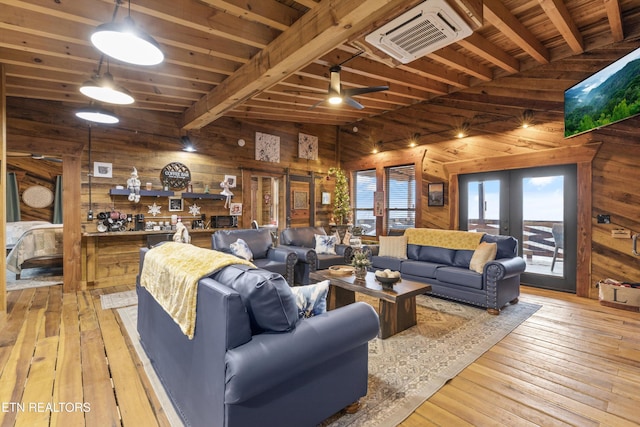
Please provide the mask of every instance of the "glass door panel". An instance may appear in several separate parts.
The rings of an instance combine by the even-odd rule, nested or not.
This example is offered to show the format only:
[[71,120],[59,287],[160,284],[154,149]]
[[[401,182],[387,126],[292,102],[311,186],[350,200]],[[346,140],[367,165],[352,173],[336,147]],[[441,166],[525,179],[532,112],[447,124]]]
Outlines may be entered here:
[[525,259],[527,266],[525,271],[521,276],[521,282],[528,285],[571,292],[575,292],[576,234],[576,165],[558,166],[462,175],[459,177],[460,199],[460,229],[495,234],[510,235],[518,239],[518,253]]
[[526,272],[547,275],[564,276],[563,262],[562,237],[564,233],[564,177],[560,175],[546,175],[548,176],[526,177],[522,180],[522,200],[523,204],[521,228],[522,242],[522,253],[527,263]]
[[468,182],[467,186],[468,198],[468,209],[466,228],[469,231],[479,231],[491,234],[500,234],[500,180],[497,179],[493,180],[475,180]]

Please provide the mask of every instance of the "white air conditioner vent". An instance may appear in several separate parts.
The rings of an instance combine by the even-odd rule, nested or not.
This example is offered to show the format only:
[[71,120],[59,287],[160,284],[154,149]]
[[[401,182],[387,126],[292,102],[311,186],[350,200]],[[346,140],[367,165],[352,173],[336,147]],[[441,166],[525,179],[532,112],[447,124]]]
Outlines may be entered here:
[[427,54],[471,35],[473,31],[467,23],[443,0],[427,0],[419,5],[366,36],[366,41],[402,63],[408,63]]

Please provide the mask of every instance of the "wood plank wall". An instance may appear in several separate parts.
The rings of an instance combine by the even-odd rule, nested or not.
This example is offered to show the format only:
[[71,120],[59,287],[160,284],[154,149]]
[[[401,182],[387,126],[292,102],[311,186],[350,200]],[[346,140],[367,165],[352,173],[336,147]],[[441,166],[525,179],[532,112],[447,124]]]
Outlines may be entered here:
[[[198,149],[198,153],[186,153],[181,150],[180,137],[183,133],[176,127],[177,117],[167,114],[142,112],[132,108],[116,110],[122,120],[117,126],[92,126],[91,131],[91,162],[112,163],[112,178],[92,178],[90,188],[88,175],[90,170],[88,146],[89,134],[87,125],[73,116],[74,107],[50,102],[8,98],[8,129],[7,146],[10,151],[37,152],[47,155],[63,155],[75,152],[80,146],[79,171],[75,176],[63,178],[81,186],[78,202],[64,208],[80,213],[80,232],[96,232],[96,221],[88,221],[89,193],[91,188],[91,208],[95,216],[100,212],[114,210],[132,214],[143,213],[147,219],[154,218],[147,211],[154,202],[161,206],[161,213],[156,219],[169,219],[168,199],[143,197],[139,204],[129,202],[126,196],[110,196],[108,191],[118,185],[125,186],[133,167],[137,168],[142,185],[150,181],[155,189],[160,189],[160,170],[170,162],[181,162],[191,170],[194,192],[201,192],[208,183],[211,192],[221,192],[220,183],[226,174],[237,176],[237,186],[233,188],[234,200],[244,203],[240,226],[247,229],[250,225],[251,200],[249,188],[251,175],[284,176],[288,174],[326,176],[328,169],[336,164],[336,132],[333,126],[264,122],[243,122],[233,119],[222,119],[200,131],[188,134]],[[114,271],[130,279],[137,271],[137,252],[117,254],[112,246],[101,242],[103,249],[109,248],[104,270],[98,275],[112,279],[103,281],[104,286],[114,284]],[[269,163],[255,160],[255,147],[254,140],[256,131],[280,136],[280,163]],[[191,217],[188,208],[195,203],[205,215],[227,215],[229,211],[221,200],[185,199],[182,215],[188,221]],[[319,136],[318,160],[298,159],[298,132]],[[329,217],[326,213],[315,217],[317,221],[328,224]],[[291,215],[282,209],[279,227],[283,228],[285,215]],[[239,138],[247,142],[243,148],[238,145]],[[81,283],[70,286],[74,289],[83,288]],[[48,149],[43,153],[42,146]]]
[[[579,150],[564,149],[600,141],[600,147],[591,165],[591,183],[586,184],[591,190],[592,207],[585,215],[583,235],[592,236],[578,249],[581,258],[590,259],[583,267],[590,270],[589,283],[577,283],[590,298],[597,298],[596,281],[609,277],[640,283],[640,258],[631,255],[631,239],[613,239],[610,231],[615,228],[626,228],[633,234],[640,233],[640,136],[637,131],[640,126],[640,116],[568,140],[564,138],[563,107],[563,91],[639,45],[635,42],[591,52],[588,58],[578,57],[530,70],[517,78],[505,77],[491,83],[406,109],[388,113],[381,117],[364,120],[357,124],[357,133],[352,126],[340,128],[341,159],[352,171],[374,163],[380,167],[407,163],[401,156],[390,157],[389,153],[405,153],[408,159],[417,150],[427,150],[422,165],[422,197],[420,226],[452,229],[457,226],[457,182],[450,182],[452,166],[464,161],[474,167],[466,173],[511,168],[512,159],[528,156],[530,161],[519,167],[535,167],[550,164],[583,162],[573,154]],[[427,207],[425,195],[428,182],[447,181],[444,207]],[[469,136],[460,140],[454,136],[457,127],[465,122],[469,124]],[[526,129],[519,127],[526,110],[533,111],[533,126]],[[597,224],[597,214],[610,214],[611,224]],[[363,152],[370,153],[376,143],[382,152],[363,156]],[[412,139],[419,143],[416,148],[407,148]],[[557,159],[557,153],[565,153],[563,158]],[[578,209],[585,200],[581,197]]]

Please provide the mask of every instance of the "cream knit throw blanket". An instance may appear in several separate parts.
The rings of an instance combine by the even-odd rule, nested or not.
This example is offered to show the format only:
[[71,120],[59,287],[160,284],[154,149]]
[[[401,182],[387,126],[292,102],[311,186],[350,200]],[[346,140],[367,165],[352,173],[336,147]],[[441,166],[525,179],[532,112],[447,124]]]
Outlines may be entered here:
[[145,287],[156,300],[180,327],[184,334],[193,339],[195,329],[198,281],[203,278],[224,267],[233,264],[243,264],[256,268],[252,263],[236,256],[217,251],[197,247],[190,244],[168,242],[149,250],[145,256],[140,279],[141,286]]

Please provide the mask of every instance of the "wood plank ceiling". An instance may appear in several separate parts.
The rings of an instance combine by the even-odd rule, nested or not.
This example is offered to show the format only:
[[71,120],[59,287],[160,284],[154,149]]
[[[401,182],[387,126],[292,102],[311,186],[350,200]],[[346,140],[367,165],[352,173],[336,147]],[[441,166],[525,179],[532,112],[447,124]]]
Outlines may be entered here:
[[[475,31],[471,36],[407,64],[394,62],[364,41],[364,36],[420,2],[416,0],[343,0],[339,1],[289,0],[133,0],[130,5],[131,18],[159,42],[166,56],[164,63],[150,67],[132,66],[114,61],[102,62],[101,73],[108,67],[118,83],[132,92],[137,102],[129,106],[112,108],[117,114],[125,115],[130,108],[178,113],[180,128],[198,129],[223,116],[248,119],[275,120],[338,125],[350,123],[482,84],[503,76],[512,75],[623,40],[630,27],[636,34],[640,21],[639,0],[450,0],[450,4],[465,14]],[[95,27],[112,19],[117,2],[121,2],[114,20],[121,21],[130,6],[121,0],[0,0],[3,9],[0,25],[0,61],[6,64],[7,95],[64,102],[83,108],[90,101],[78,91],[79,86],[95,74],[100,62],[100,53],[90,44],[89,37]],[[340,76],[344,88],[389,85],[388,91],[360,95],[356,99],[366,107],[361,111],[348,106],[332,107],[324,103],[313,109],[309,108],[325,98],[329,82],[329,66],[345,62]]]

